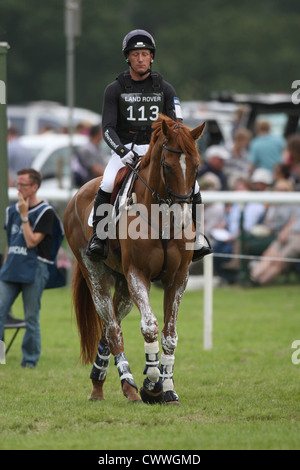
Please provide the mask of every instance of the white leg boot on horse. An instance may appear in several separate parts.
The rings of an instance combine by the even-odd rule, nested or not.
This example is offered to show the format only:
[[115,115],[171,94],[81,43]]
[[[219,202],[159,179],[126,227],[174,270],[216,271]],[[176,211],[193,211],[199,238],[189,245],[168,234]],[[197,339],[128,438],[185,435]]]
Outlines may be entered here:
[[100,400],[104,400],[104,396],[103,387],[106,377],[111,355],[110,350],[107,344],[101,338],[98,349],[97,354],[92,370],[90,374],[90,379],[91,377],[93,388],[89,400],[95,401]]
[[165,404],[169,405],[173,404],[174,405],[180,406],[179,402],[179,398],[177,394],[174,389],[173,372],[175,357],[174,355],[167,355],[162,352],[161,359],[161,378],[163,390],[164,402]]
[[148,376],[144,381],[143,386],[140,390],[140,394],[143,401],[148,404],[163,403],[163,392],[162,383],[160,379],[159,358],[159,344],[157,340],[152,343],[145,343],[146,366],[143,374]]
[[127,399],[127,403],[134,402],[142,402],[138,394],[138,390],[130,370],[129,364],[126,357],[123,352],[115,355],[115,364],[117,367],[120,378],[122,390],[124,395]]

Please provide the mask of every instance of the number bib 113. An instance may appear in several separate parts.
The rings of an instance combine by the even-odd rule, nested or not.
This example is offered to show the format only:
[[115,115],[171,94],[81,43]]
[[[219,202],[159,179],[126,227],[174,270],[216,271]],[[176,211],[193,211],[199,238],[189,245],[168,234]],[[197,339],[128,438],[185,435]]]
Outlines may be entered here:
[[151,126],[153,122],[158,119],[158,114],[163,111],[164,100],[163,97],[163,93],[125,93],[120,95],[120,107],[123,118],[129,123],[133,126]]

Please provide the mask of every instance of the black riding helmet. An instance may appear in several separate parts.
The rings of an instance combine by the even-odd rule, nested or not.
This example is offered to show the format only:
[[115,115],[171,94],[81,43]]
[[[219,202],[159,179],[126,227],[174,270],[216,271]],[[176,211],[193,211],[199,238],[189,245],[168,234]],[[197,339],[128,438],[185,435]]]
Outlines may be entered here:
[[154,58],[156,47],[155,42],[153,38],[146,30],[137,29],[130,32],[124,37],[122,45],[122,51],[126,60],[129,51],[136,49],[142,49],[144,48],[150,50],[153,54],[153,58]]

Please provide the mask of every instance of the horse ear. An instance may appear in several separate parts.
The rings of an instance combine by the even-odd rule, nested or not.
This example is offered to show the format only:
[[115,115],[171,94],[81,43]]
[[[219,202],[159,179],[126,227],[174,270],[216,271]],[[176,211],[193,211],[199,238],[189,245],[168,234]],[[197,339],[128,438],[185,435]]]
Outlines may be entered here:
[[162,122],[162,131],[166,138],[168,138],[169,134],[170,136],[170,131],[168,126],[166,122],[167,121],[163,119]]
[[191,133],[191,135],[194,140],[198,140],[202,134],[204,130],[206,124],[205,122],[196,128],[190,131]]

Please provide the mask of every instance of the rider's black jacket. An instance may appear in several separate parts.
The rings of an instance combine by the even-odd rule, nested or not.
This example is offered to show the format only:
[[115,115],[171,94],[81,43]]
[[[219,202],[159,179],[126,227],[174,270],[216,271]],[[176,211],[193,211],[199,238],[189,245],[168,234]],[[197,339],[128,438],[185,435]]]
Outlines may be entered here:
[[118,76],[116,80],[107,86],[104,95],[102,115],[102,126],[104,139],[110,148],[122,157],[129,151],[124,149],[125,144],[133,143],[138,145],[145,144],[149,144],[152,130],[151,127],[153,123],[158,117],[158,113],[162,113],[177,121],[175,110],[175,105],[178,100],[173,86],[166,82],[158,72],[152,72],[146,79],[139,81],[132,80],[128,72],[123,72]]

